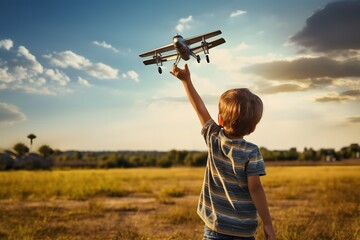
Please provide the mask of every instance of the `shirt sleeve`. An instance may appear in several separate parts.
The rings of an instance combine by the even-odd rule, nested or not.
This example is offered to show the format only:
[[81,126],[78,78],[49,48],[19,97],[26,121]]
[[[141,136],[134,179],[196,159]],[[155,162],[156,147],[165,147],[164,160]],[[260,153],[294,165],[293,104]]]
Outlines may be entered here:
[[216,122],[212,119],[209,119],[202,128],[201,133],[202,134],[207,145],[209,144],[212,133],[213,133],[221,128],[215,123]]
[[246,172],[248,176],[254,175],[258,175],[261,176],[266,175],[265,168],[265,164],[262,156],[260,151],[258,147],[256,149],[251,152],[249,156],[249,160],[247,164]]

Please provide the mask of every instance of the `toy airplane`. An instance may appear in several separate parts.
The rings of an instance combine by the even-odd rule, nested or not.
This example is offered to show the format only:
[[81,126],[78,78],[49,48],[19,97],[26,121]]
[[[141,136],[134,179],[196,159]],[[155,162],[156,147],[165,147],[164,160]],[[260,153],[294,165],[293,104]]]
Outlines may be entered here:
[[[163,62],[176,59],[174,65],[177,65],[181,59],[186,61],[190,59],[190,55],[197,59],[197,62],[200,63],[200,56],[195,54],[202,52],[206,55],[206,59],[209,64],[210,60],[208,54],[210,49],[226,42],[223,38],[222,38],[209,42],[206,41],[206,39],[219,35],[222,33],[220,30],[216,31],[193,37],[185,39],[181,36],[177,35],[173,37],[173,42],[165,46],[138,55],[142,58],[152,56],[152,58],[147,60],[143,61],[145,65],[157,64],[159,73],[162,74],[162,69],[161,67]],[[176,50],[176,53],[173,53],[166,56],[162,56],[162,53],[172,51]],[[191,47],[189,46],[193,44],[201,42],[201,46]]]

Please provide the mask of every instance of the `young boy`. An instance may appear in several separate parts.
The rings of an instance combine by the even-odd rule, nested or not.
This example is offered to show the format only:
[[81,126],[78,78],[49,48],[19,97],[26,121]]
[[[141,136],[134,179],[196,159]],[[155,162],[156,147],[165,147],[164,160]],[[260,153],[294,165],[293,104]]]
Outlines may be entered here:
[[265,174],[265,166],[259,148],[255,145],[244,140],[244,136],[252,133],[262,116],[263,106],[261,99],[246,89],[234,89],[224,92],[220,99],[219,104],[218,125],[214,122],[201,98],[192,84],[190,72],[186,63],[185,68],[181,69],[174,65],[171,74],[182,81],[188,97],[198,116],[203,128],[202,133],[208,148],[208,159],[197,211],[201,219],[205,222],[204,239],[220,239],[224,240],[231,239],[253,239],[258,224],[257,217],[257,212],[263,220],[264,233],[267,240],[274,240],[275,236],[265,194],[259,177]]

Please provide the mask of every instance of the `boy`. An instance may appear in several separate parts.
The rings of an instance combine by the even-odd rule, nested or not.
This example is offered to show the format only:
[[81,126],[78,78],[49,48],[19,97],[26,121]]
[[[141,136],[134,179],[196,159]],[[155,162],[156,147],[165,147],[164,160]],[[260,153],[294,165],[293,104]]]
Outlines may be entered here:
[[185,68],[181,69],[174,65],[171,74],[181,80],[186,91],[188,98],[196,112],[203,127],[202,134],[208,147],[208,159],[197,211],[201,219],[205,222],[204,239],[244,239],[253,239],[257,226],[257,211],[263,221],[265,237],[269,240],[274,240],[275,236],[265,194],[259,177],[265,174],[264,162],[257,146],[244,140],[243,137],[253,132],[262,115],[263,107],[262,102],[259,97],[253,94],[247,89],[235,89],[227,91],[220,97],[219,106],[218,125],[214,122],[201,98],[192,84],[190,72],[186,63]]

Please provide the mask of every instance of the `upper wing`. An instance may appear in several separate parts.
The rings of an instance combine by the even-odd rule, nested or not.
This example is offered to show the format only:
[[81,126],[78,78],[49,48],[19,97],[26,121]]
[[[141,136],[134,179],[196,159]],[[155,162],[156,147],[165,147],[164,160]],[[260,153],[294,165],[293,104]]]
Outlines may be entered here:
[[222,32],[219,30],[216,31],[204,34],[198,36],[192,37],[186,39],[186,43],[189,45],[199,42],[203,40],[203,38],[207,39],[221,34]]
[[[174,54],[173,54],[166,56],[159,56],[159,57],[162,63],[163,62],[164,62],[176,59],[178,54],[176,53]],[[156,57],[154,57],[154,58],[143,61],[143,62],[145,65],[156,64],[157,62]]]
[[141,54],[138,56],[143,57],[154,56],[158,53],[161,53],[169,51],[175,50],[174,45],[172,44],[168,44],[168,45],[152,50]]
[[[215,40],[211,42],[206,43],[208,44],[208,49],[210,49],[222,44],[225,43],[225,39],[224,38],[220,38],[220,39]],[[202,45],[201,45],[197,47],[196,47],[192,49],[191,49],[195,54],[204,51]]]

